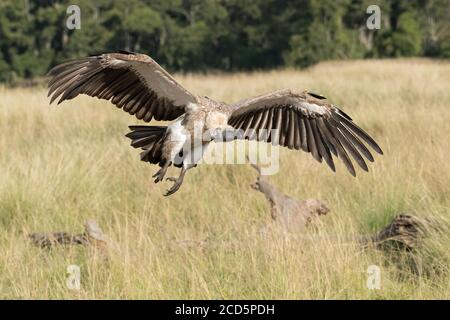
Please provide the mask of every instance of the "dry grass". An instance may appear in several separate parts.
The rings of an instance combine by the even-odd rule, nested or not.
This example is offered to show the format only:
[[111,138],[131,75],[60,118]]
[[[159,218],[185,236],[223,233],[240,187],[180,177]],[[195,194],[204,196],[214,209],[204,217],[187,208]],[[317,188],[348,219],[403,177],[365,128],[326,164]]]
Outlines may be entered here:
[[[359,171],[356,179],[351,177],[339,163],[337,175],[305,153],[282,150],[280,172],[270,179],[281,190],[299,198],[320,198],[329,202],[332,212],[324,218],[320,229],[306,231],[314,240],[296,241],[275,235],[263,240],[254,233],[270,220],[267,203],[261,194],[248,187],[256,175],[249,166],[200,166],[189,173],[181,190],[169,199],[161,196],[170,183],[155,185],[149,179],[155,168],[138,161],[138,151],[129,147],[129,141],[124,137],[128,125],[139,122],[102,101],[84,97],[58,107],[49,107],[45,89],[0,89],[0,298],[218,298],[369,299],[450,298],[450,233],[433,232],[417,251],[396,263],[383,253],[370,249],[363,251],[356,245],[343,241],[349,235],[372,232],[387,224],[392,217],[400,212],[413,211],[418,215],[439,218],[444,224],[450,222],[450,108],[450,63],[422,60],[325,62],[307,71],[290,70],[222,75],[187,75],[178,77],[185,86],[195,92],[229,102],[279,88],[307,88],[325,95],[339,105],[379,141],[385,152],[385,156],[377,157],[368,174]],[[82,231],[85,219],[95,218],[118,245],[109,260],[104,260],[95,251],[78,248],[43,250],[31,246],[25,237],[29,231]],[[66,268],[70,263],[81,266],[81,291],[66,289]],[[379,291],[366,289],[367,267],[373,263],[382,269],[382,287]],[[174,240],[207,240],[212,244],[203,248],[172,245]]]

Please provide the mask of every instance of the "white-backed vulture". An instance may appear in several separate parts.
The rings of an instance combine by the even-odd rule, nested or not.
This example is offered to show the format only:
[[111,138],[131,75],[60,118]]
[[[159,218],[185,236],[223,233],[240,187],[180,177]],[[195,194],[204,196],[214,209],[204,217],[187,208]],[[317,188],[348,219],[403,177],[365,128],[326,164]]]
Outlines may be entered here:
[[49,93],[52,102],[59,97],[58,104],[82,94],[110,101],[119,108],[147,123],[153,120],[175,121],[167,126],[130,126],[131,132],[126,135],[132,140],[131,145],[136,148],[142,148],[141,159],[161,167],[154,177],[156,182],[162,181],[169,166],[174,165],[182,168],[178,178],[166,178],[175,184],[167,191],[166,196],[175,193],[182,184],[185,173],[201,159],[208,144],[219,137],[229,139],[253,139],[308,152],[319,162],[324,161],[335,172],[333,156],[341,158],[351,175],[356,175],[351,158],[364,170],[369,170],[362,156],[371,161],[375,160],[366,145],[382,155],[382,150],[374,140],[363,130],[355,124],[349,116],[336,106],[327,102],[325,98],[315,93],[287,89],[277,91],[231,104],[216,101],[207,97],[194,95],[181,86],[171,75],[147,55],[123,51],[119,52],[88,57],[67,62],[53,68],[50,72]]

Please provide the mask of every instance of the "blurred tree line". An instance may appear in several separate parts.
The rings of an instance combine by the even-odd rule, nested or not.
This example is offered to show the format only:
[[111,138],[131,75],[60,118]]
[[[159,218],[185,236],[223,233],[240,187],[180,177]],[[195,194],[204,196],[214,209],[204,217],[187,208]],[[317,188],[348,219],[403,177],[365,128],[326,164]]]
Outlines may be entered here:
[[[326,59],[340,59],[411,56],[450,57],[450,0],[227,0],[0,0],[0,82],[11,82],[21,78],[30,78],[45,74],[52,65],[71,58],[122,49],[146,53],[171,70],[200,71],[213,69],[234,70],[270,68],[286,65],[304,67]],[[67,9],[70,4],[77,4],[81,10],[81,30],[70,30],[66,27]],[[369,15],[366,10],[370,4],[377,4],[381,9],[381,29],[371,31],[365,26]]]

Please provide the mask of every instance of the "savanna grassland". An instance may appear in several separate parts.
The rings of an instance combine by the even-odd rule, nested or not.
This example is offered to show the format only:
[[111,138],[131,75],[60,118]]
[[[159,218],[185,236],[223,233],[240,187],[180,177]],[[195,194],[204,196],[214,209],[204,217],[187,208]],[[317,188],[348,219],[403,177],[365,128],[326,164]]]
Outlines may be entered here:
[[[373,233],[387,224],[397,214],[405,212],[435,220],[444,228],[450,221],[450,62],[414,59],[410,60],[383,60],[323,63],[303,71],[293,70],[215,75],[179,75],[180,82],[193,92],[229,102],[281,88],[306,88],[324,95],[348,113],[379,142],[385,154],[376,158],[368,173],[358,170],[356,179],[349,175],[342,164],[338,164],[336,174],[304,152],[281,150],[280,171],[268,179],[282,191],[300,199],[315,198],[326,200],[332,211],[320,220],[318,227],[304,231],[308,242],[273,233],[264,238],[258,235],[258,230],[270,221],[269,206],[263,195],[248,187],[255,180],[255,172],[247,165],[200,165],[188,173],[180,191],[167,199],[161,195],[172,183],[153,184],[151,176],[157,168],[139,161],[139,151],[131,148],[125,135],[128,125],[140,122],[104,101],[82,97],[58,107],[49,106],[45,88],[0,89],[0,298],[190,298],[384,299],[450,299],[450,232],[431,231],[412,253],[389,255],[373,248],[363,250],[355,243],[345,240],[354,235]],[[94,249],[81,247],[59,247],[48,250],[33,247],[26,237],[29,232],[50,231],[82,232],[87,218],[95,219],[116,245],[107,259]],[[81,267],[81,291],[66,288],[67,265],[75,264]],[[368,265],[378,265],[381,269],[381,290],[369,290],[366,286]],[[206,240],[206,245],[195,245]]]

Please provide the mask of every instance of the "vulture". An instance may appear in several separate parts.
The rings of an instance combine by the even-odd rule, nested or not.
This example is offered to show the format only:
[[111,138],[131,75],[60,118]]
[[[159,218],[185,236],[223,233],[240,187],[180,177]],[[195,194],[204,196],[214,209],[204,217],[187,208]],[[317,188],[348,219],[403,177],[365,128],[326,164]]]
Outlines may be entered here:
[[172,165],[181,169],[178,178],[170,177],[165,179],[173,182],[173,186],[166,192],[165,197],[174,193],[180,188],[187,170],[193,168],[202,157],[208,145],[213,141],[228,141],[236,139],[245,139],[261,141],[309,153],[319,162],[323,161],[335,172],[333,156],[341,159],[352,176],[356,176],[352,158],[363,170],[369,171],[364,158],[373,163],[374,159],[368,147],[382,155],[382,150],[372,137],[353,122],[352,118],[338,107],[328,102],[326,98],[312,92],[288,89],[280,90],[230,104],[216,101],[207,97],[192,94],[176,81],[172,76],[150,57],[144,54],[125,51],[120,51],[77,59],[60,64],[49,71],[48,95],[51,103],[59,97],[58,104],[82,94],[110,101],[117,107],[145,122],[158,121],[172,121],[168,126],[157,125],[134,125],[129,127],[130,131],[126,136],[131,139],[131,147],[142,149],[141,161],[159,165],[159,169],[153,176],[155,183],[162,181],[168,168]]

